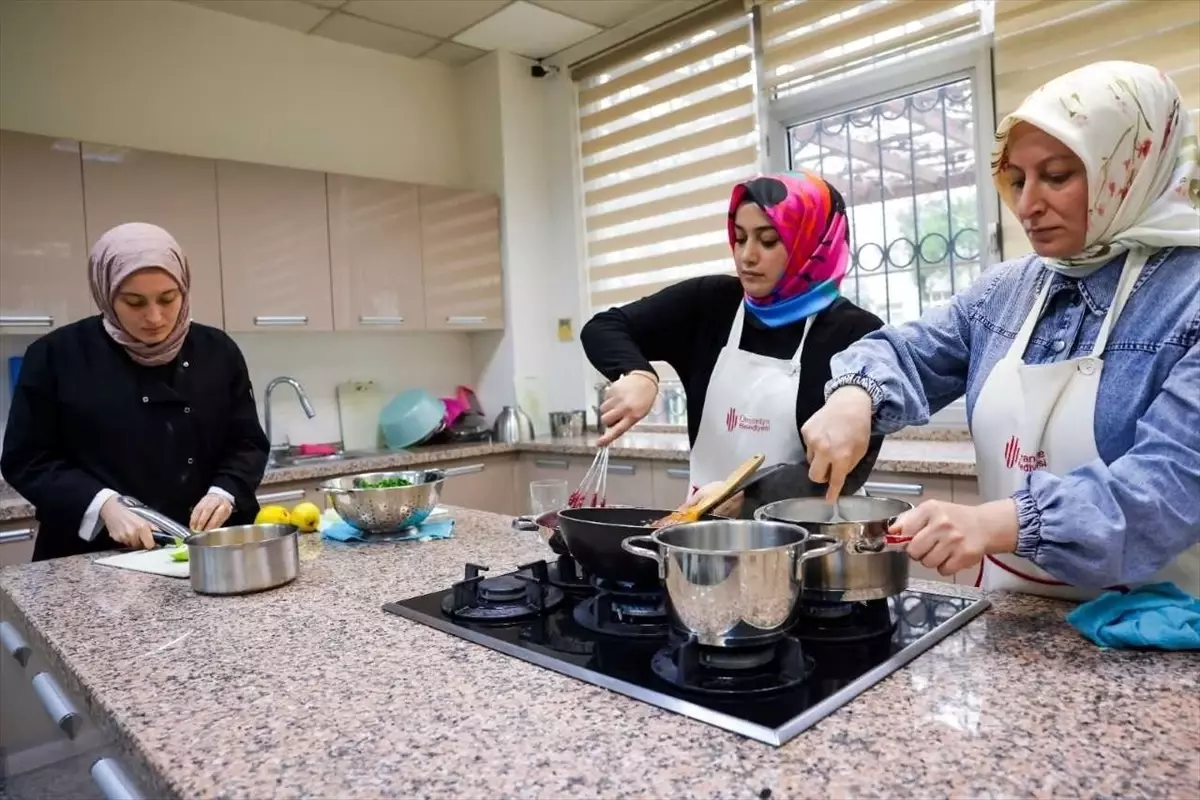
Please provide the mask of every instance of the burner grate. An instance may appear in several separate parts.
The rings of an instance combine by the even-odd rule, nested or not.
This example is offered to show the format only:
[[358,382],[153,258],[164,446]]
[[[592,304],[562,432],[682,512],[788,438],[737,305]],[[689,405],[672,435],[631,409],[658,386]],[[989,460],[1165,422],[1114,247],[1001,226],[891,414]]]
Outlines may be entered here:
[[558,607],[564,600],[563,590],[549,584],[548,565],[541,561],[519,567],[517,572],[491,578],[483,577],[489,568],[469,563],[465,566],[465,580],[455,583],[441,604],[442,612],[452,618],[470,622],[491,623],[513,622],[540,616]]
[[754,647],[734,648],[709,647],[701,645],[692,637],[678,639],[657,652],[652,659],[651,668],[657,676],[678,688],[704,694],[733,696],[766,695],[788,690],[801,691],[814,668],[814,661],[805,654],[800,641],[790,636],[785,636],[769,644]]

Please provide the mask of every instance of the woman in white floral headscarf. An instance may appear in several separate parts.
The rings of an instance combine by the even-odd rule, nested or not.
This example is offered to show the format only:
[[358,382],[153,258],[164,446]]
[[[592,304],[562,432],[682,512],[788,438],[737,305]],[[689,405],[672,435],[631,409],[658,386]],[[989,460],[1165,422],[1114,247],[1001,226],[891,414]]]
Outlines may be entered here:
[[897,521],[894,532],[910,537],[909,556],[947,575],[977,567],[984,586],[1079,599],[1114,585],[1166,580],[1200,596],[1200,174],[1200,149],[1176,85],[1160,70],[1132,62],[1101,62],[1067,74],[1034,91],[998,128],[992,167],[997,190],[1026,232],[1037,254],[990,268],[972,287],[915,322],[869,335],[833,359],[826,406],[803,427],[814,481],[828,479],[833,494],[865,449],[869,435],[927,423],[931,414],[965,394],[975,450],[982,506],[927,501]]

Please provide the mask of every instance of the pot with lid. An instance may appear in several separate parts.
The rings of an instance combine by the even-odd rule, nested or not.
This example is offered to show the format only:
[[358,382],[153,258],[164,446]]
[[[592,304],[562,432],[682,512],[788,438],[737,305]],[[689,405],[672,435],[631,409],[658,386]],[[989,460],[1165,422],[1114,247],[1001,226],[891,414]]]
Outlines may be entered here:
[[838,542],[843,547],[804,562],[803,599],[807,601],[830,602],[852,602],[882,599],[899,594],[907,588],[910,560],[903,546],[887,544],[887,531],[898,515],[913,508],[912,504],[899,499],[856,496],[845,496],[838,499],[836,506],[822,498],[800,498],[777,501],[755,510],[754,519],[800,525],[815,535]]
[[734,647],[770,642],[792,625],[804,577],[803,565],[841,549],[842,543],[814,536],[798,525],[760,520],[716,520],[683,524],[657,530],[652,535],[628,537],[621,546],[630,553],[657,562],[659,575],[665,585],[672,624],[695,637],[701,646]]

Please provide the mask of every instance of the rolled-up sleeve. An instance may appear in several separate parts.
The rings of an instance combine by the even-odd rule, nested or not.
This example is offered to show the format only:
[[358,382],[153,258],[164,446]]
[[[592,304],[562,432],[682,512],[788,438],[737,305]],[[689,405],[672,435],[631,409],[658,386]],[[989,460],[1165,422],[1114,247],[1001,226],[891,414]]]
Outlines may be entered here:
[[954,296],[949,303],[928,311],[918,320],[897,326],[888,326],[866,336],[831,359],[831,379],[826,386],[826,397],[839,388],[849,385],[859,386],[871,394],[875,434],[889,434],[909,426],[926,424],[932,415],[963,395],[966,389],[971,345],[970,323],[973,311],[986,295],[997,278],[994,274],[980,279],[968,290]]
[[[1059,477],[1044,470],[1030,473],[1024,486],[1015,493],[1020,527],[1017,554],[1034,562],[1059,580],[1081,586],[1100,587],[1146,580],[1190,547],[1200,544],[1200,345],[1193,345],[1174,367],[1137,427],[1133,447],[1106,466],[1100,458]],[[1180,588],[1200,595],[1200,585]]]
[[255,502],[254,495],[262,480],[268,459],[269,443],[260,423],[249,373],[244,358],[231,338],[227,343],[229,348],[229,357],[235,361],[235,375],[230,387],[231,399],[224,454],[212,482],[213,487],[228,493],[233,499],[235,507],[242,509],[252,508]]

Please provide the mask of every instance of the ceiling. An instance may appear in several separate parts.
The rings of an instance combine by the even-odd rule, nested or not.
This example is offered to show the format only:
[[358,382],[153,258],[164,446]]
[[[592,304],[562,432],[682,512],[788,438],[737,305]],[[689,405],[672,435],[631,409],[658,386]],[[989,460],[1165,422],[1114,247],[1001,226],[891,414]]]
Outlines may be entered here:
[[503,50],[532,59],[544,59],[651,11],[662,0],[184,0],[192,4],[316,36],[410,58],[427,58],[453,66],[464,65],[492,50]]

